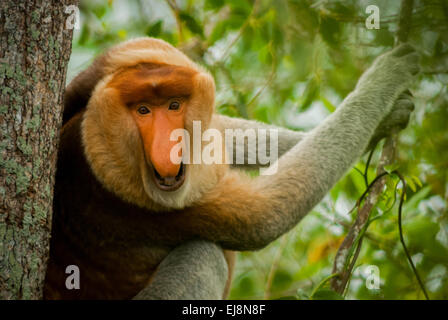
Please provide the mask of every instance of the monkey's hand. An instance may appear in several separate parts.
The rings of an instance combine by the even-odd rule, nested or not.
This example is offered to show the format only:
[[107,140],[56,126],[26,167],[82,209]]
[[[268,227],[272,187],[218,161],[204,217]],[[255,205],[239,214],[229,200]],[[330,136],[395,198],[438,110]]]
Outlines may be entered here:
[[[397,119],[400,115],[401,111],[403,105],[399,98],[400,94],[408,89],[415,76],[420,71],[419,60],[419,55],[411,45],[407,44],[402,44],[390,51],[378,57],[371,66],[362,76],[358,82],[354,94],[361,92],[368,93],[371,97],[370,101],[381,104],[378,107],[384,111],[383,117],[385,118],[394,116],[395,123]],[[363,94],[363,102],[366,102],[365,94]],[[396,102],[396,108],[392,108]],[[394,112],[397,109],[398,115]]]
[[365,150],[367,151],[371,149],[382,139],[389,136],[393,133],[401,130],[405,128],[409,122],[410,116],[414,108],[414,103],[412,100],[412,96],[411,91],[407,90],[403,92],[395,102],[392,108],[392,110],[383,120],[379,125],[369,143],[369,147]]

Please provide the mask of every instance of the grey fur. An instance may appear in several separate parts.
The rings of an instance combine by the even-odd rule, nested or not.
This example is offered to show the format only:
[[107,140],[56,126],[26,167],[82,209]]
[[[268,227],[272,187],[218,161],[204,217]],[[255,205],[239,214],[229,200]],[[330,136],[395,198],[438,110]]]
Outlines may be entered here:
[[[281,156],[289,150],[306,136],[306,132],[295,131],[253,120],[249,120],[238,118],[232,118],[224,115],[214,114],[214,116],[223,127],[223,129],[240,129],[244,130],[249,129],[266,129],[264,130],[275,129],[278,133],[278,156]],[[248,139],[244,139],[244,145],[239,144],[237,139],[233,139],[233,150],[237,150],[239,148],[244,148],[244,164],[237,164],[235,160],[237,155],[235,154],[232,162],[232,166],[249,169],[255,169],[259,167],[260,163],[253,164],[248,164],[249,154],[256,155],[258,151],[258,145],[254,145],[248,144]],[[266,139],[267,145],[266,147],[267,155],[269,155],[270,146],[269,143],[270,139],[269,136],[269,132],[268,132]],[[253,159],[259,160],[257,156]]]
[[142,290],[134,299],[139,300],[165,300],[170,299],[183,300],[222,299],[223,294],[228,276],[228,267],[222,249],[215,244],[210,242],[197,240],[185,243],[175,249],[162,261],[149,286]]
[[[381,122],[376,129],[374,134],[370,140],[368,146],[365,150],[366,153],[377,144],[381,139],[386,137],[396,130],[402,129],[407,126],[411,114],[414,109],[414,104],[412,100],[412,96],[410,92],[406,91],[399,96],[394,105],[391,111]],[[276,129],[278,133],[278,156],[281,156],[307,136],[306,132],[295,131],[257,121],[238,118],[234,118],[223,115],[215,114],[215,116],[225,129],[263,129],[267,130],[272,129]],[[258,151],[258,145],[249,145],[247,139],[244,140],[244,145],[240,145],[236,139],[233,139],[233,145],[234,151],[238,148],[244,148],[244,164],[238,164],[234,160],[231,166],[247,169],[257,169],[261,166],[260,163],[252,164],[248,164],[248,159],[250,154],[256,155]],[[269,155],[269,134],[267,140],[267,150]]]

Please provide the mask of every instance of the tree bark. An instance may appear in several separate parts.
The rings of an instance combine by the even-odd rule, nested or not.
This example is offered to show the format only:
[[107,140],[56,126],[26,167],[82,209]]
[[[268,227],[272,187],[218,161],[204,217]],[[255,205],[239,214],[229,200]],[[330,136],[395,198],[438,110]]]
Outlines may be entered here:
[[73,0],[51,1],[30,0],[25,1],[9,0],[1,0],[0,5],[0,201],[0,299],[41,299],[48,255],[52,213],[53,188],[59,132],[61,122],[66,72],[71,50],[72,30],[66,28],[66,21],[69,16],[64,10],[67,5],[76,4]]

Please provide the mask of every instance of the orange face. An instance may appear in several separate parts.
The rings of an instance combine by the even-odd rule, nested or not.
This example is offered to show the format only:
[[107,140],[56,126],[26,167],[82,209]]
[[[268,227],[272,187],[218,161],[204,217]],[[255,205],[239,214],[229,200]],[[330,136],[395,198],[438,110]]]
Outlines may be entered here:
[[178,189],[183,183],[185,176],[185,166],[180,163],[174,163],[170,157],[172,149],[180,141],[171,141],[170,137],[173,130],[185,128],[185,115],[189,99],[193,89],[192,81],[195,71],[184,67],[154,64],[142,64],[135,67],[129,68],[116,75],[109,85],[119,90],[121,100],[126,105],[135,121],[141,136],[145,157],[153,176],[156,185],[160,190],[171,191]]
[[170,99],[168,102],[161,105],[153,106],[148,103],[138,103],[131,111],[139,129],[143,143],[146,159],[150,161],[152,165],[159,175],[164,178],[176,177],[180,170],[181,164],[173,163],[170,158],[171,151],[178,141],[171,141],[170,136],[173,131],[177,129],[184,129],[184,124],[185,102],[180,99]]

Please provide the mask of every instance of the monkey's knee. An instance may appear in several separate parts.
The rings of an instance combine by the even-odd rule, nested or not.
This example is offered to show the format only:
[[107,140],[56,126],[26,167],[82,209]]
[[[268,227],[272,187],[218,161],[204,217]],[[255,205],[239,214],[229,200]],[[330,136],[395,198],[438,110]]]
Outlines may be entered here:
[[174,249],[160,264],[149,285],[134,297],[134,299],[169,300],[175,299],[180,300],[222,299],[224,295],[230,286],[229,269],[223,250],[214,243],[203,241],[191,241]]

